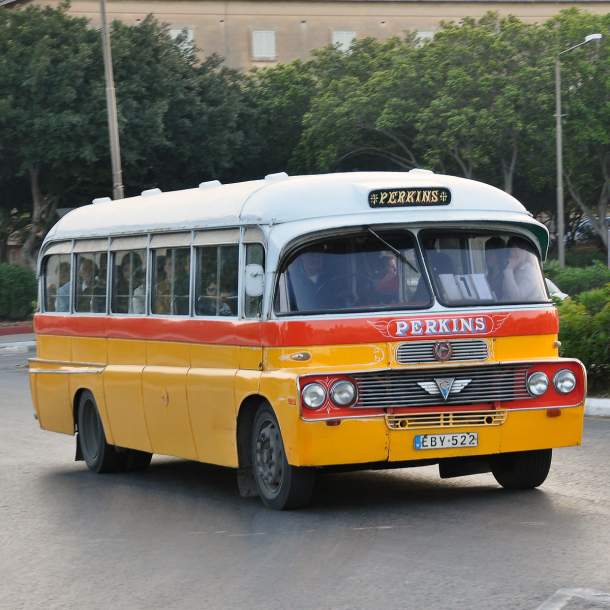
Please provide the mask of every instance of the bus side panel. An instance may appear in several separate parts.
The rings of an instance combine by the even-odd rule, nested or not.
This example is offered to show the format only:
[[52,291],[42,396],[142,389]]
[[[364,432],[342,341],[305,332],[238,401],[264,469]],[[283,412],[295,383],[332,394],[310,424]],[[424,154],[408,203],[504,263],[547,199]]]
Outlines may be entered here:
[[235,431],[236,427],[236,414],[234,396],[234,385],[239,359],[239,348],[232,346],[192,344],[191,349],[191,367],[187,376],[187,390],[190,419],[199,461],[233,467],[237,467],[237,457]]
[[115,445],[151,452],[152,449],[145,421],[143,406],[141,380],[146,354],[145,343],[141,341],[114,339],[108,339],[108,362],[104,374],[104,388],[106,400],[106,407]]
[[48,363],[38,362],[31,363],[31,368],[55,371],[62,370],[66,373],[37,373],[33,376],[32,383],[36,388],[34,396],[41,429],[64,433],[72,435],[75,431],[71,398],[70,393],[70,377],[67,365],[71,360],[71,338],[63,336],[43,335],[37,335],[37,348],[38,358],[49,361]]
[[[70,376],[70,399],[72,405],[78,390],[83,389],[90,390],[95,399],[108,443],[115,444],[106,406],[105,394],[103,384],[103,378],[102,374],[92,375],[75,374]],[[72,364],[76,369],[89,365],[95,365],[105,368],[107,361],[107,340],[103,338],[83,337],[71,337]],[[103,369],[99,369],[101,374]]]
[[187,394],[187,376],[190,366],[190,344],[159,341],[148,341],[146,345],[146,365],[142,374],[142,391],[145,417],[153,452],[196,460],[198,459],[189,413]]

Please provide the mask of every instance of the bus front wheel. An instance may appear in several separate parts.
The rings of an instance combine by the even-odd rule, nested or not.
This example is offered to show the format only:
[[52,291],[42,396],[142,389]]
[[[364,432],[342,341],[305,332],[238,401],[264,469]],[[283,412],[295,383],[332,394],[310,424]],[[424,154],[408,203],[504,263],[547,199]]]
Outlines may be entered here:
[[549,472],[552,458],[552,449],[539,450],[504,454],[497,456],[492,466],[492,473],[498,483],[505,489],[518,490],[532,489],[541,485],[545,480]]
[[258,493],[265,506],[278,510],[301,508],[309,505],[312,496],[315,477],[315,473],[313,469],[295,467],[288,464],[279,425],[272,409],[267,405],[263,405],[255,415],[252,431],[251,450],[252,467]]

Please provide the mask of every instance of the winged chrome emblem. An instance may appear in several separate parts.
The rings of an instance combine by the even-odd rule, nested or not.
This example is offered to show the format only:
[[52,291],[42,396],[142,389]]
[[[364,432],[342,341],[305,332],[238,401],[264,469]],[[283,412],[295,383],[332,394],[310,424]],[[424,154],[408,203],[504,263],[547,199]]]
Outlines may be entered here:
[[471,379],[439,378],[434,378],[434,381],[420,382],[416,383],[429,394],[432,395],[441,395],[446,402],[450,394],[456,394],[461,392],[467,385],[471,383]]

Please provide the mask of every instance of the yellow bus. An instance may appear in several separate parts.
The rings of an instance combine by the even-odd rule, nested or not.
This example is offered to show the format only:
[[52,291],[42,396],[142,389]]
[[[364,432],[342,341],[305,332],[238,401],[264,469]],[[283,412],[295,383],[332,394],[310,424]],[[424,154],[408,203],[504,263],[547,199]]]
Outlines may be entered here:
[[482,183],[420,170],[399,173],[371,172],[289,177],[282,172],[260,180],[223,185],[216,181],[176,192],[145,191],[141,196],[80,207],[63,217],[46,236],[39,258],[40,311],[35,317],[37,356],[30,361],[31,391],[40,427],[76,436],[76,457],[97,473],[147,468],[154,453],[236,468],[240,494],[259,495],[265,505],[277,509],[301,507],[310,501],[316,473],[333,468],[389,468],[437,464],[442,478],[490,471],[502,487],[527,489],[541,485],[549,471],[552,449],[581,443],[586,374],[580,361],[558,357],[558,317],[546,289],[541,268],[548,245],[548,233],[514,197]]

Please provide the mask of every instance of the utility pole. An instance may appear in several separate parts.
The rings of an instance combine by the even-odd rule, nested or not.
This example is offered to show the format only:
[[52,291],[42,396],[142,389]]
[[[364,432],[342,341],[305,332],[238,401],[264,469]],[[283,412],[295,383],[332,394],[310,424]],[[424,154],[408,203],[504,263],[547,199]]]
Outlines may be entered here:
[[102,30],[101,28],[106,92],[106,96],[111,159],[113,188],[113,199],[115,200],[124,198],[124,190],[122,176],[118,124],[116,100],[112,62],[110,35],[108,27],[106,9],[106,0],[100,0]]
[[555,69],[556,123],[556,145],[557,189],[557,219],[556,226],[557,230],[558,258],[560,267],[565,267],[565,234],[563,172],[562,137],[561,94],[561,66],[560,64],[561,56],[575,49],[594,41],[600,40],[603,36],[599,33],[594,33],[586,36],[582,42],[560,52],[555,59]]

